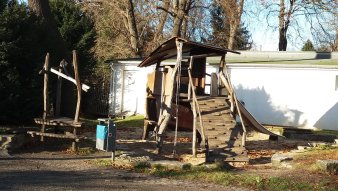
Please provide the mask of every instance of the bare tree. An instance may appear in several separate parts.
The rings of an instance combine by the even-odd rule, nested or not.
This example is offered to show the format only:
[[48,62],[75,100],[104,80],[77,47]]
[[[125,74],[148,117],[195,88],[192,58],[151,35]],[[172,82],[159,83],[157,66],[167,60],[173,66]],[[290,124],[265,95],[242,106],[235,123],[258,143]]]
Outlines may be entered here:
[[[163,37],[163,31],[168,15],[168,11],[162,11],[160,14],[159,18],[159,22],[157,26],[153,40],[153,42],[154,42],[158,43]],[[163,0],[163,8],[162,6],[161,9],[165,10],[169,10],[170,2],[170,0]]]
[[243,11],[244,0],[219,0],[220,5],[222,6],[223,10],[227,16],[230,26],[230,31],[229,35],[228,48],[233,50],[235,41],[235,36],[241,23],[241,18]]
[[[274,28],[278,28],[279,36],[279,46],[278,44],[279,51],[286,51],[288,43],[288,38],[294,34],[302,39],[303,35],[303,31],[304,21],[308,23],[310,26],[309,30],[313,33],[328,33],[326,28],[321,24],[327,20],[327,16],[332,15],[336,17],[338,12],[337,7],[338,4],[336,0],[279,0],[279,3],[273,0],[260,1],[263,7],[262,13],[265,14],[266,19],[269,26]],[[271,21],[278,16],[278,27]],[[291,28],[292,32],[289,32]],[[320,32],[318,30],[318,29],[322,31]]]
[[[172,17],[173,21],[173,26],[171,32],[171,36],[183,36],[181,35],[186,33],[184,33],[186,30],[187,24],[188,23],[184,20],[188,18],[189,12],[195,2],[195,0],[171,0],[171,6],[163,7],[158,7],[158,9],[168,13]],[[185,29],[182,28],[186,27],[185,28]]]
[[127,12],[125,19],[125,23],[126,21],[128,24],[128,30],[129,30],[131,46],[135,55],[136,55],[140,56],[139,49],[139,40],[137,28],[136,24],[136,20],[134,12],[134,7],[133,2],[132,0],[128,0],[126,3],[125,1]]
[[142,56],[142,50],[140,38],[140,34],[142,31],[139,26],[142,22],[139,15],[136,11],[136,7],[141,0],[137,1],[129,0],[118,0],[114,1],[108,0],[99,0],[95,1],[84,1],[80,3],[83,9],[91,14],[95,21],[95,25],[98,35],[94,51],[96,55],[99,59],[106,59],[128,57],[138,57]]
[[290,24],[290,21],[292,13],[295,11],[295,1],[297,0],[289,0],[290,3],[288,9],[286,8],[284,0],[280,0],[279,20],[279,51],[286,51],[287,45],[287,31]]

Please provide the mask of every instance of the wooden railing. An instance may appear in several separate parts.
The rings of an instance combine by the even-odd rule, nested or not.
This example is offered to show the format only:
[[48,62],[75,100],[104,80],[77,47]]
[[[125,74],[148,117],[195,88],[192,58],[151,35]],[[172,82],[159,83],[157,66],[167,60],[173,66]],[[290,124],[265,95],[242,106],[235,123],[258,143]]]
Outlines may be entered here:
[[[243,131],[242,142],[242,146],[245,146],[246,139],[246,135],[247,131],[238,105],[238,102],[236,94],[232,85],[230,81],[229,75],[227,70],[225,67],[225,73],[224,75],[224,71],[219,71],[219,77],[221,81],[224,85],[229,93],[230,93],[231,103],[231,109],[235,119],[236,114],[238,114],[240,119]],[[236,107],[236,111],[235,109]]]
[[[205,136],[205,132],[203,124],[203,122],[200,109],[198,103],[197,96],[196,98],[195,86],[193,85],[191,72],[192,70],[192,66],[194,57],[192,55],[190,58],[190,64],[188,70],[189,79],[188,92],[188,99],[192,101],[192,109],[194,118],[193,125],[193,137],[192,146],[193,156],[196,157],[196,140],[197,132],[196,126],[197,116],[199,116],[199,119],[201,131],[202,141],[205,141],[203,142],[207,143],[207,139]],[[192,94],[192,98],[191,100],[191,96]]]

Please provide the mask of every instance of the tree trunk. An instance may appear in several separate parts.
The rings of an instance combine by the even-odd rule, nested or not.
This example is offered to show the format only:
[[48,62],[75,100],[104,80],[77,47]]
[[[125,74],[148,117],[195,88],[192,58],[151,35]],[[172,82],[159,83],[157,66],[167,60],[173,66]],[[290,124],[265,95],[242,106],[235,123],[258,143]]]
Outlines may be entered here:
[[177,36],[181,36],[181,32],[183,20],[185,15],[187,14],[189,10],[185,10],[188,0],[174,0],[173,9],[175,14],[174,19],[174,26],[172,32],[172,37]]
[[[48,0],[28,0],[28,5],[31,10],[38,16],[44,19],[44,31],[47,37],[45,37],[48,41],[48,45],[46,48],[46,52],[50,52],[52,62],[50,63],[54,63],[55,68],[57,63],[63,59],[70,60],[70,54],[67,48],[67,46],[62,37],[58,29],[57,25],[51,12]],[[72,83],[67,81],[64,81],[63,87],[65,91],[62,91],[62,96],[61,94],[62,99],[61,114],[67,117],[73,117],[75,110],[74,87]],[[71,66],[68,66],[68,69],[71,69]]]
[[279,32],[279,51],[286,51],[287,47],[287,42],[286,31],[284,27],[280,29]]
[[222,6],[224,11],[226,14],[229,20],[230,26],[228,45],[228,49],[234,49],[235,47],[235,39],[237,31],[241,22],[241,18],[243,10],[244,2],[244,0],[223,0],[221,3]]
[[[156,30],[153,41],[154,42],[157,44],[161,43],[159,42],[163,34],[163,31],[165,23],[167,19],[168,13],[167,11],[162,11],[160,18],[159,23]],[[168,10],[170,5],[170,0],[164,0],[163,3],[164,3],[162,8],[165,10]]]
[[183,19],[179,17],[183,17],[181,16],[182,12],[183,11],[179,11],[178,15],[174,18],[174,26],[172,31],[172,35],[171,35],[172,37],[177,36],[179,36],[180,38],[181,34],[181,30]]
[[130,36],[130,41],[133,53],[134,53],[134,56],[142,56],[140,55],[139,44],[139,40],[137,28],[135,15],[134,13],[134,9],[133,2],[132,0],[128,0],[127,5],[127,13],[128,28]]
[[279,51],[286,51],[287,47],[287,32],[290,22],[291,16],[294,11],[295,5],[296,0],[290,0],[290,5],[289,9],[286,14],[285,11],[285,5],[284,0],[280,0],[280,4],[279,21]]
[[279,51],[286,51],[287,43],[286,35],[285,24],[284,18],[285,14],[285,5],[284,0],[280,0],[280,4],[279,19]]
[[69,59],[70,55],[65,42],[64,41],[58,29],[50,8],[48,0],[28,0],[28,5],[31,10],[38,16],[44,19],[45,19],[45,25],[46,23],[45,29],[47,37],[50,42],[50,46],[47,51],[51,53],[51,57],[56,59],[60,59],[55,63],[58,63],[62,58]]
[[228,45],[228,49],[234,49],[235,40],[235,36],[238,28],[238,25],[234,23],[232,23],[232,25],[230,21],[230,28],[229,38]]

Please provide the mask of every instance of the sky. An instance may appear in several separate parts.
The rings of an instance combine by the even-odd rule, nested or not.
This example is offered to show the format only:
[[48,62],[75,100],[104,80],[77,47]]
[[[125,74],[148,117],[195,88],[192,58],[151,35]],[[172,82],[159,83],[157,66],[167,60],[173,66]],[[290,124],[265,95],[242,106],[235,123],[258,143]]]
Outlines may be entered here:
[[[278,31],[273,29],[270,26],[269,28],[265,18],[261,15],[259,19],[253,12],[259,9],[257,4],[262,1],[252,0],[245,0],[244,10],[252,10],[249,12],[243,13],[242,17],[242,21],[251,33],[252,35],[252,39],[254,43],[255,50],[260,51],[278,51]],[[296,51],[300,50],[306,40],[308,39],[312,40],[312,36],[310,32],[309,27],[305,22],[301,22],[302,24],[301,28],[302,34],[302,39],[298,38],[293,38],[289,37],[288,42],[287,51]],[[278,22],[278,17],[274,16],[276,17],[270,21],[275,26]],[[22,2],[27,3],[27,0],[19,0]],[[289,30],[289,34],[293,32]],[[292,36],[297,36],[296,34]]]
[[[257,14],[259,7],[259,1],[247,0],[244,5],[244,10],[249,10],[251,11],[244,12],[242,16],[242,21],[251,33],[254,44],[254,49],[258,51],[278,51],[278,39],[279,37],[277,28],[269,27],[267,21],[265,17],[266,11],[264,10],[261,11],[261,14]],[[289,28],[288,33],[288,42],[287,51],[299,51],[302,47],[304,43],[307,39],[313,40],[310,30],[310,26],[306,23],[304,18],[300,17],[296,19],[301,19],[300,26],[300,30],[302,34],[301,36],[296,34],[295,30],[293,28]],[[274,26],[278,26],[278,15],[270,16],[269,23]]]

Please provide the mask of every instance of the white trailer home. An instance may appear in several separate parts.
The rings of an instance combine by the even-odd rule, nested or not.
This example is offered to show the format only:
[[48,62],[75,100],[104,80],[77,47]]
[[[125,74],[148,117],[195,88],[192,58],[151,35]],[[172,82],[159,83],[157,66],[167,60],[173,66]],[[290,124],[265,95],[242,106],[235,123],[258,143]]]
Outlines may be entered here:
[[[241,55],[231,54],[227,55],[227,66],[229,71],[232,84],[235,88],[238,99],[244,103],[249,112],[253,114],[258,121],[263,124],[286,126],[291,126],[303,128],[316,128],[323,129],[338,130],[338,53],[294,52],[241,52]],[[149,72],[153,71],[152,67],[140,68],[136,67],[142,60],[121,60],[111,62],[112,66],[112,73],[110,97],[110,114],[117,115],[144,114],[146,79]],[[208,59],[207,73],[217,72],[214,59]],[[208,84],[210,79],[206,79],[206,88]]]

